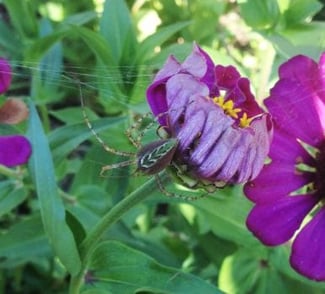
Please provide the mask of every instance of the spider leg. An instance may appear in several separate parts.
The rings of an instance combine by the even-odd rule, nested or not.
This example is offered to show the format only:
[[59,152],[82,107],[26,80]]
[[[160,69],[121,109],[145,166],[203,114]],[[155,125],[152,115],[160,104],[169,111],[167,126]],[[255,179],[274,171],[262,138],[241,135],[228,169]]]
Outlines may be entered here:
[[198,196],[190,196],[182,195],[175,193],[169,191],[165,189],[160,178],[159,174],[156,174],[155,177],[158,187],[161,192],[168,197],[172,198],[176,198],[188,201],[193,201],[201,199],[207,196],[209,193],[207,192]]
[[101,145],[104,150],[110,153],[123,156],[128,157],[134,156],[134,153],[132,152],[119,151],[113,148],[108,145],[102,140],[98,134],[94,129],[87,114],[85,105],[81,89],[80,84],[79,86],[80,96],[80,100],[81,104],[83,117],[89,129],[96,139]]
[[[141,141],[145,133],[149,130],[150,130],[154,123],[156,123],[161,117],[166,116],[168,115],[170,111],[166,111],[168,112],[163,112],[159,114],[155,117],[153,117],[152,113],[149,112],[143,115],[137,120],[127,129],[125,133],[131,143],[137,148],[141,148]],[[167,132],[163,129],[166,129],[166,126],[159,126],[157,130],[157,134],[160,138],[164,138],[168,137]],[[147,117],[152,117],[152,121],[146,125],[142,131],[136,136],[135,138],[133,134],[140,129],[142,123],[143,123],[144,119],[149,118]]]
[[104,176],[104,174],[106,171],[122,167],[128,166],[136,163],[136,160],[134,159],[130,159],[132,160],[129,160],[113,164],[109,165],[103,166],[100,173],[100,176]]
[[152,117],[152,114],[148,112],[149,113],[147,113],[143,115],[132,124],[125,132],[125,133],[129,140],[136,148],[140,148],[141,146],[141,140],[146,132],[151,128],[154,122],[154,120],[147,125],[135,138],[133,134],[140,129],[141,125],[146,118],[151,117]]

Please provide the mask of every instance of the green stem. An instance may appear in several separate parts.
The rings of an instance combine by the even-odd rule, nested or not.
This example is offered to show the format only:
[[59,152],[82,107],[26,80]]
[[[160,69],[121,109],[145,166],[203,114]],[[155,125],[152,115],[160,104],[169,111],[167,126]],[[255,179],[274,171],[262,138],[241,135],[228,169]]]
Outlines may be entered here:
[[18,178],[19,176],[19,175],[15,169],[9,168],[5,166],[0,164],[0,174],[4,175],[8,177]]
[[[128,211],[156,191],[157,183],[155,182],[155,178],[152,178],[146,182],[146,183],[130,194],[121,201],[115,206],[106,214],[102,218],[89,233],[81,244],[80,249],[80,254],[82,262],[81,270],[78,275],[72,277],[70,284],[70,294],[78,294],[83,283],[85,273],[89,264],[90,259],[94,250],[98,244],[102,236],[107,229],[116,222]],[[161,178],[161,182],[167,182],[168,176],[164,173],[162,173]]]

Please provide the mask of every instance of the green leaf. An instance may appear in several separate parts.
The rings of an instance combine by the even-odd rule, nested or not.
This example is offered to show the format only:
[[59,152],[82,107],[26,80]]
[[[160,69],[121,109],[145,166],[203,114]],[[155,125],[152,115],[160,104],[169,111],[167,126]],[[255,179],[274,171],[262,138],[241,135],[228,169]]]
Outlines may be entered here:
[[109,46],[107,42],[101,35],[86,28],[82,27],[73,26],[72,31],[76,33],[87,45],[92,52],[94,53],[97,58],[98,61],[107,66],[117,64],[115,59],[114,59],[111,51]]
[[279,20],[280,14],[279,8],[277,0],[243,0],[239,2],[240,12],[246,23],[250,26],[255,29],[268,29],[274,27]]
[[288,252],[288,247],[269,248],[259,245],[249,248],[242,248],[232,255],[228,256],[224,261],[220,270],[219,279],[220,288],[227,293],[264,293],[268,294],[277,293],[293,293],[297,294],[312,293],[323,293],[324,286],[323,283],[319,283],[312,281],[300,276],[291,269],[288,261],[289,257]]
[[0,216],[1,216],[9,212],[14,208],[24,201],[27,197],[28,193],[24,187],[15,187],[15,183],[11,182],[10,186],[10,191],[6,191],[7,189],[3,190],[1,186],[0,191],[1,191],[0,198]]
[[151,35],[144,40],[139,46],[139,50],[138,51],[139,53],[136,59],[138,63],[140,63],[153,57],[155,53],[154,52],[155,47],[160,46],[167,40],[177,32],[179,31],[190,24],[190,22],[179,22],[174,24],[163,27],[158,29],[157,32],[152,35]]
[[[102,96],[106,97],[113,97],[118,98],[123,96],[121,89],[121,85],[123,85],[123,80],[120,71],[116,69],[118,65],[118,60],[114,58],[114,56],[109,45],[105,39],[99,34],[88,29],[81,27],[77,27],[72,27],[73,32],[77,34],[85,43],[88,47],[94,54],[97,60],[96,77],[97,77],[96,84],[98,85],[97,89]],[[112,79],[115,82],[111,82]]]
[[11,0],[3,0],[9,13],[11,22],[15,28],[19,33],[21,37],[25,38],[29,38],[37,36],[37,24],[36,19],[34,16],[35,11],[32,9],[31,5],[32,5],[31,1]]
[[[66,155],[70,153],[74,149],[81,143],[93,135],[87,127],[85,123],[80,123],[58,128],[52,132],[49,136],[49,141],[51,145],[53,152],[53,157],[56,163],[64,159]],[[124,120],[123,116],[116,118],[106,118],[100,119],[92,123],[93,129],[97,132],[110,128],[112,125],[117,124]],[[70,135],[73,134],[73,136]]]
[[30,120],[27,135],[32,145],[33,152],[29,162],[29,166],[33,181],[38,195],[41,213],[45,231],[56,254],[67,269],[71,274],[75,274],[79,271],[81,264],[79,255],[73,235],[65,220],[65,212],[63,204],[58,192],[58,188],[56,183],[53,163],[51,153],[49,147],[47,138],[44,132],[34,104],[30,100]]
[[67,30],[63,30],[61,31],[55,32],[49,35],[42,38],[38,39],[31,44],[27,49],[25,52],[25,59],[29,62],[36,62],[40,60],[45,54],[53,45],[64,37],[68,32]]
[[193,275],[181,272],[180,270],[159,264],[155,260],[141,252],[137,251],[118,242],[112,241],[108,241],[99,245],[93,254],[89,269],[87,276],[89,280],[89,284],[84,286],[82,293],[87,293],[88,290],[96,288],[103,290],[110,291],[115,294],[134,293],[138,291],[143,291],[155,293],[168,293],[172,294],[181,293],[203,293],[207,294],[211,293],[221,293],[216,287]]
[[194,202],[193,205],[201,211],[204,225],[208,223],[212,231],[217,235],[224,239],[232,241],[238,244],[256,244],[257,241],[247,229],[245,223],[247,215],[251,207],[251,203],[242,195],[242,191],[238,188],[227,188],[223,190],[218,190],[216,193],[217,197],[209,197],[205,198],[201,201]]
[[0,22],[0,40],[1,50],[4,49],[8,52],[10,52],[11,56],[22,59],[21,58],[21,52],[22,46],[21,41],[18,36],[16,36],[11,28],[5,22],[1,21]]
[[286,19],[286,23],[288,27],[290,27],[298,23],[302,23],[302,22],[306,21],[306,19],[311,17],[315,15],[317,12],[321,10],[323,6],[319,1],[315,0],[291,0],[288,9],[284,12],[284,16]]
[[60,25],[64,26],[65,25],[83,25],[97,18],[98,14],[94,11],[85,11],[83,12],[82,12],[68,16],[64,19]]
[[100,25],[100,33],[106,40],[110,49],[113,58],[118,62],[121,60],[122,56],[126,57],[128,59],[134,58],[135,52],[137,48],[137,44],[132,22],[130,17],[130,13],[126,4],[124,0],[107,0],[105,2],[103,14],[101,18]]
[[286,59],[290,58],[295,55],[302,54],[306,55],[317,60],[323,50],[325,42],[325,24],[322,22],[315,22],[308,24],[304,24],[298,25],[289,29],[284,30],[280,33],[273,34],[266,36],[272,44],[276,47],[278,52],[282,54]]
[[[265,278],[269,276],[269,281],[277,279],[278,275],[274,269],[271,269],[266,259],[266,249],[264,252],[264,257],[262,252],[248,250],[242,249],[244,250],[239,250],[234,254],[225,259],[220,271],[219,282],[221,289],[228,293],[269,293],[264,290],[260,292],[252,291],[256,288],[262,289],[265,282]],[[270,292],[271,293],[285,293],[282,288],[278,289],[277,286],[280,287],[280,279],[268,290],[276,291],[274,289],[282,291]]]
[[44,233],[43,226],[41,219],[39,215],[34,215],[33,217],[24,219],[18,223],[14,225],[6,232],[0,235],[0,258],[5,259],[7,264],[11,262],[20,263],[30,260],[37,256],[46,255],[50,254],[50,248],[46,237]]
[[79,221],[82,224],[86,231],[88,231],[97,224],[101,217],[104,213],[108,211],[111,205],[110,200],[107,196],[107,192],[101,188],[97,186],[91,185],[85,185],[80,187],[76,194],[77,199],[75,203],[68,208],[69,210]]

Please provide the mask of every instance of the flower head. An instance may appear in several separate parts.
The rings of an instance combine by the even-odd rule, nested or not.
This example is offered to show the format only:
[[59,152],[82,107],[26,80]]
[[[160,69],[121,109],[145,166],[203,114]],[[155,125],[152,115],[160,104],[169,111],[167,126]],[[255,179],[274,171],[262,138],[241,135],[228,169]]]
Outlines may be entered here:
[[325,61],[325,54],[322,54],[319,64],[305,56],[296,56],[282,65],[279,70],[279,80],[275,85],[265,103],[274,120],[274,136],[269,155],[271,162],[265,166],[257,178],[246,184],[245,193],[255,204],[247,219],[247,226],[264,244],[272,246],[281,244],[289,240],[297,233],[293,241],[290,260],[292,267],[302,274],[312,279],[319,280],[325,280],[325,208],[323,204],[325,197]]
[[[29,158],[31,154],[31,146],[28,140],[24,136],[18,135],[11,135],[7,136],[0,136],[0,164],[8,167],[12,167],[26,163]],[[21,100],[13,98],[9,98],[0,108],[0,124],[16,124],[26,119],[28,115],[28,110],[26,105]],[[11,69],[9,63],[4,59],[0,57],[0,93],[5,92],[8,88],[10,84],[11,80]]]
[[173,162],[173,166],[177,165],[177,170],[203,182],[213,183],[218,186],[228,183],[242,183],[256,177],[263,166],[264,160],[269,150],[272,128],[270,117],[257,104],[250,90],[249,80],[242,77],[233,66],[227,66],[215,65],[206,52],[195,44],[193,50],[183,63],[179,63],[173,56],[169,57],[163,68],[158,72],[153,82],[147,90],[147,99],[152,111],[169,136],[178,140],[178,146]]

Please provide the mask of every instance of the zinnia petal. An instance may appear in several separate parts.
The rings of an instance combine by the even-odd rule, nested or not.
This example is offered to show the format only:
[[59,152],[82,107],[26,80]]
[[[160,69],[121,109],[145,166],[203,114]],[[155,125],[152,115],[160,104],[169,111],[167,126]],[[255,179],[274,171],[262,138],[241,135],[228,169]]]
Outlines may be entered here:
[[[252,231],[254,235],[267,245],[272,246],[281,244],[289,240],[300,226],[303,220],[316,203],[317,203],[318,199],[311,195],[295,196],[284,197],[273,202],[260,204],[255,205],[251,211],[247,219],[247,227]],[[308,245],[308,242],[304,243]]]
[[[275,85],[265,103],[273,118],[274,126],[274,138],[269,155],[271,163],[267,164],[256,179],[246,184],[244,190],[247,197],[256,204],[250,213],[247,222],[249,229],[264,243],[268,245],[278,245],[290,239],[297,232],[293,243],[290,261],[293,268],[306,277],[321,281],[325,281],[325,252],[324,248],[325,238],[325,209],[323,203],[325,192],[324,180],[325,176],[325,118],[325,54],[322,54],[319,64],[308,57],[300,55],[292,58],[281,66],[279,70],[279,80]],[[309,194],[297,196],[293,194],[300,192],[300,187]],[[309,222],[298,231],[307,214]],[[319,203],[320,207],[315,215],[313,208]]]
[[293,244],[292,249],[292,254],[290,258],[290,262],[293,268],[303,275],[311,279],[320,281],[325,280],[325,252],[324,248],[325,240],[325,209],[321,208],[320,210],[306,226],[299,233],[296,238]]
[[271,113],[279,129],[282,129],[312,146],[317,146],[324,132],[324,127],[321,122],[319,114],[325,112],[325,106],[324,102],[319,96],[318,92],[323,92],[323,89],[319,87],[315,88],[315,80],[319,81],[319,71],[314,61],[304,56],[298,56],[283,64],[280,68],[280,79],[271,91],[270,97],[265,100],[265,104]]
[[297,140],[296,138],[289,135],[282,130],[277,129],[277,130],[274,134],[269,154],[269,157],[273,160],[280,162],[280,161],[286,164],[290,164],[293,166],[297,164],[302,162],[311,166],[315,166],[315,161],[313,157],[307,152]]
[[28,160],[31,154],[31,146],[29,142],[25,137],[18,135],[11,136],[0,136],[0,164],[4,165],[8,167],[13,167],[18,165],[25,164]]
[[251,181],[245,185],[244,190],[245,195],[252,201],[259,203],[272,202],[277,199],[281,198],[293,192],[307,184],[312,181],[312,174],[306,173],[296,173],[293,165],[286,165],[281,162],[273,162],[263,167],[263,169],[256,179]]

